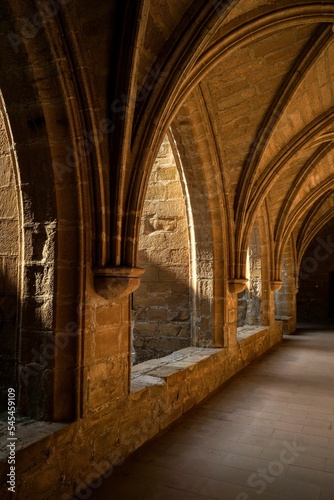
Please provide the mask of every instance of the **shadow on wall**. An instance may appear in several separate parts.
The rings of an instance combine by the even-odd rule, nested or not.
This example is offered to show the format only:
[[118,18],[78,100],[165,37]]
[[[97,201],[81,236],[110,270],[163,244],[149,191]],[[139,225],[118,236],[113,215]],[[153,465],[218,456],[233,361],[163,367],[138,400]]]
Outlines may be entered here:
[[[157,264],[150,262],[147,266],[143,266],[146,270],[139,288],[133,295],[133,363],[137,364],[150,359],[160,358],[191,345],[191,290],[185,282],[189,282],[188,271],[188,266],[171,266],[169,269],[167,264],[163,267]],[[141,262],[144,257],[142,252]]]
[[4,412],[7,410],[8,388],[16,388],[17,356],[17,346],[16,342],[17,336],[18,302],[17,281],[13,280],[13,277],[4,272],[10,266],[12,275],[17,269],[17,263],[12,259],[8,263],[8,259],[1,256],[0,260],[0,343],[1,347],[0,356],[0,412]]
[[262,324],[262,266],[261,241],[258,221],[256,220],[254,224],[250,238],[246,261],[246,277],[249,279],[245,290],[238,294],[238,327],[251,326],[258,326]]

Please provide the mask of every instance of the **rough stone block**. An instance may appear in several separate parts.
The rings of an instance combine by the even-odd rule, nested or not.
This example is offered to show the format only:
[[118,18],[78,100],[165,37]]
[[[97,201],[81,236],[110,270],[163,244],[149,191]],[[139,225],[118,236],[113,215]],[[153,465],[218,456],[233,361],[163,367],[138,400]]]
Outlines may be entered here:
[[175,322],[185,322],[189,320],[189,310],[188,308],[184,308],[178,307],[180,308],[169,308],[168,311],[168,321]]
[[[18,219],[18,202],[16,192],[14,187],[9,187],[0,189],[0,197],[1,201],[0,208],[0,220],[9,219]],[[0,166],[1,169],[1,163]]]
[[176,169],[176,167],[170,167],[168,168],[161,168],[157,169],[157,175],[156,177],[157,181],[173,181],[178,179],[178,173]]
[[156,295],[168,296],[171,292],[171,285],[169,282],[159,281],[150,281],[147,285],[148,293],[151,295]]
[[160,296],[157,294],[153,293],[153,297],[150,295],[144,296],[142,297],[137,293],[135,297],[135,302],[134,306],[135,316],[136,318],[136,310],[139,309],[146,309],[146,310],[151,306],[153,301],[155,307],[162,307],[166,305],[166,300],[164,296]]
[[169,232],[176,231],[178,224],[177,218],[173,217],[168,217],[164,216],[166,217],[153,218],[149,219],[149,223],[151,231],[150,232],[156,231]]
[[153,322],[166,322],[167,320],[167,309],[150,308],[147,312],[147,317],[148,321]]
[[134,328],[134,335],[144,336],[151,337],[155,335],[157,330],[157,327],[155,323],[136,322]]
[[17,221],[4,220],[0,220],[0,230],[1,252],[2,255],[13,255],[13,241],[14,243],[14,254],[15,252],[15,242],[17,242],[19,237],[18,229],[18,225]]
[[149,184],[146,193],[146,199],[150,201],[160,200],[164,200],[168,199],[168,194],[167,190],[165,186],[160,184]]
[[179,308],[185,307],[189,307],[189,303],[190,299],[189,294],[190,294],[189,287],[185,286],[186,287],[179,286],[177,291],[181,292],[180,294],[174,293],[166,297],[166,305],[171,308],[174,307],[181,307]]
[[159,327],[159,334],[164,337],[178,337],[188,339],[190,339],[190,326],[187,322],[184,324],[174,324],[170,323],[160,324]]
[[0,187],[6,187],[13,186],[14,184],[14,173],[12,165],[12,160],[10,155],[8,154],[2,154],[4,155],[0,155]]
[[175,181],[176,182],[171,182],[167,184],[167,197],[166,197],[168,200],[173,199],[182,199],[182,191],[181,186],[179,182]]

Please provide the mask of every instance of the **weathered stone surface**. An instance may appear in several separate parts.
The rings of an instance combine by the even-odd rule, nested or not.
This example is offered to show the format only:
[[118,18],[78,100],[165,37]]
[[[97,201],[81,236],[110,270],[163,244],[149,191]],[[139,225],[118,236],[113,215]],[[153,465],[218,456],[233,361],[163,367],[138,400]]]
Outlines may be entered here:
[[[162,357],[176,349],[182,348],[191,342],[191,333],[189,308],[190,298],[190,274],[188,233],[186,220],[187,218],[179,176],[169,141],[166,137],[164,144],[165,154],[155,162],[149,181],[142,217],[139,244],[139,265],[146,270],[142,278],[140,287],[134,294],[134,314],[135,320],[133,332],[135,357],[137,363],[153,357]],[[175,336],[183,339],[175,341]]]

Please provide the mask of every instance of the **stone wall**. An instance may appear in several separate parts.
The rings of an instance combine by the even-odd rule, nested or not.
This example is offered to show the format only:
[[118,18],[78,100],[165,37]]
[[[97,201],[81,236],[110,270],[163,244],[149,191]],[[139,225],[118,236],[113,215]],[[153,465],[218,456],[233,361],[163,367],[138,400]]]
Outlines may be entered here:
[[255,223],[251,235],[248,248],[246,277],[248,278],[246,289],[238,295],[238,327],[251,326],[262,325],[262,308],[261,304],[262,298],[262,267],[261,244],[260,235],[257,223]]
[[[160,360],[151,360],[134,367],[130,379],[127,353],[130,323],[130,302],[128,298],[120,299],[111,304],[91,296],[87,320],[92,329],[88,327],[85,333],[87,343],[91,348],[85,358],[82,417],[69,425],[44,423],[17,426],[18,445],[16,474],[19,479],[16,493],[18,498],[29,498],[31,494],[35,500],[68,500],[75,495],[80,499],[80,490],[92,491],[87,485],[96,483],[98,477],[105,472],[112,473],[112,468],[123,461],[125,457],[166,428],[181,415],[221,386],[229,378],[281,340],[281,331],[278,325],[264,329],[240,342],[236,342],[228,348],[187,348]],[[8,463],[4,461],[0,463],[0,481],[4,486]]]
[[296,283],[296,274],[294,258],[293,257],[292,242],[289,242],[285,251],[282,266],[282,285],[281,289],[275,292],[275,315],[276,319],[283,322],[283,333],[288,335],[296,331],[296,294],[297,290]]
[[134,362],[139,363],[148,359],[163,357],[176,350],[189,346],[191,341],[189,273],[189,245],[186,210],[179,175],[168,139],[166,138],[161,147],[150,176],[141,220],[139,246],[138,265],[145,269],[139,289],[134,293],[133,300],[134,316],[133,343],[135,354]]

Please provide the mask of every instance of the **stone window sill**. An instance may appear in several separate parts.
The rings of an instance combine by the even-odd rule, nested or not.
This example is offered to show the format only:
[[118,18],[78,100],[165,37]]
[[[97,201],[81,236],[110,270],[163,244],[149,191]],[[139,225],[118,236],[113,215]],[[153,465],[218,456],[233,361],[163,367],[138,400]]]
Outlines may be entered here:
[[136,365],[132,368],[131,379],[131,387],[130,392],[135,393],[153,385],[163,385],[175,377],[182,376],[182,370],[184,374],[187,369],[192,370],[202,361],[225,350],[222,348],[209,348],[189,347],[175,352],[165,357],[151,360]]
[[264,326],[251,326],[247,325],[243,327],[239,327],[237,330],[237,339],[238,343],[246,343],[249,338],[250,342],[256,339],[254,338],[250,339],[252,337],[260,338],[260,337],[264,336],[269,332],[268,327]]
[[[36,421],[29,418],[16,415],[15,429],[16,447],[16,451],[17,451],[43,439],[68,426],[69,424],[40,421]],[[7,426],[7,414],[0,414],[0,461],[4,460],[8,455],[8,450],[7,446],[8,442],[7,437],[8,437]]]
[[288,321],[290,320],[294,318],[291,316],[275,316],[275,321],[289,322]]

